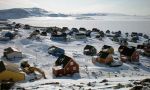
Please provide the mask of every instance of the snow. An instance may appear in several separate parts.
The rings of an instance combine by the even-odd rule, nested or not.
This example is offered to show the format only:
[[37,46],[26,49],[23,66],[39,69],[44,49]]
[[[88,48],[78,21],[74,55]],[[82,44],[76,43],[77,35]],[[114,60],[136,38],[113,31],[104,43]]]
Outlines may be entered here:
[[84,19],[82,20],[74,19],[77,17],[34,17],[19,19],[13,19],[11,20],[17,22],[21,23],[28,24],[35,26],[46,26],[44,27],[53,26],[63,27],[65,26],[71,28],[75,27],[77,28],[84,27],[88,29],[97,28],[104,31],[108,30],[113,31],[117,31],[121,30],[123,32],[140,32],[150,34],[149,30],[150,26],[150,17],[148,16],[93,16],[94,20],[88,20]]
[[55,66],[53,67],[55,70],[59,70],[63,68],[62,66]]
[[[140,61],[141,65],[137,65],[129,63],[123,63],[123,65],[119,67],[110,67],[106,65],[97,63],[95,64],[92,63],[92,57],[83,55],[83,51],[84,47],[88,44],[94,46],[99,52],[104,44],[114,47],[115,55],[119,56],[118,49],[119,45],[116,43],[112,41],[107,37],[106,37],[101,40],[99,40],[93,37],[91,38],[87,38],[87,40],[75,40],[68,42],[61,42],[51,41],[50,39],[50,35],[46,36],[38,36],[42,39],[40,41],[27,39],[27,37],[31,34],[32,30],[27,30],[19,29],[18,33],[22,36],[21,37],[17,37],[14,39],[10,41],[3,43],[5,42],[0,42],[0,56],[3,56],[3,49],[8,48],[6,47],[14,46],[18,48],[23,53],[24,57],[22,60],[18,61],[10,61],[19,65],[20,65],[20,62],[25,61],[23,60],[28,61],[31,66],[35,66],[41,69],[45,72],[47,79],[41,79],[36,81],[30,82],[26,80],[26,81],[20,83],[16,83],[16,85],[12,88],[22,87],[28,90],[32,89],[35,90],[60,90],[58,89],[67,90],[73,90],[71,89],[80,90],[86,90],[90,89],[95,90],[114,90],[112,86],[116,86],[119,83],[124,84],[133,83],[129,80],[139,80],[150,77],[150,60],[148,57],[140,56]],[[12,20],[23,23],[27,23],[33,25],[50,26],[48,25],[54,26],[61,26],[80,27],[80,24],[90,29],[90,28],[94,27],[99,28],[103,30],[109,29],[112,30],[120,30],[120,29],[129,31],[130,33],[130,30],[135,31],[143,29],[148,30],[150,26],[149,27],[150,22],[146,21],[117,21],[119,22],[115,21],[114,22],[110,21],[96,21],[88,20],[90,21],[84,20],[80,21],[76,20],[71,20],[68,22],[63,19],[58,22],[56,21],[58,20],[53,20],[50,22],[48,21],[52,19],[46,19],[41,21],[37,18],[25,18],[27,19]],[[54,77],[53,76],[52,71],[52,67],[57,59],[58,58],[48,54],[48,47],[53,45],[64,49],[66,54],[67,55],[73,58],[80,66],[80,73],[72,76]],[[100,83],[103,79],[107,79],[108,81],[108,85],[105,85],[105,83]],[[137,43],[131,43],[130,41],[129,45],[137,45]],[[122,90],[129,90],[129,88],[124,87],[126,88],[119,89]],[[141,37],[141,43],[145,41],[145,39]],[[86,85],[90,82],[91,86]],[[148,32],[144,30],[140,32]],[[34,20],[34,19],[38,19],[39,20]]]

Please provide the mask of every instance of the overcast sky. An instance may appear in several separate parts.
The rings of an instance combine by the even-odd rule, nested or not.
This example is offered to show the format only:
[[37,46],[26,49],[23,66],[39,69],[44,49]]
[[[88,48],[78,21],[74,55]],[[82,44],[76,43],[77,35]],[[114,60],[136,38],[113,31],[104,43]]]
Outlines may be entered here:
[[121,13],[135,15],[150,15],[150,0],[0,0],[0,9],[17,8],[19,8],[38,7],[51,11],[55,12],[68,13],[80,13],[95,12],[99,12],[116,13]]

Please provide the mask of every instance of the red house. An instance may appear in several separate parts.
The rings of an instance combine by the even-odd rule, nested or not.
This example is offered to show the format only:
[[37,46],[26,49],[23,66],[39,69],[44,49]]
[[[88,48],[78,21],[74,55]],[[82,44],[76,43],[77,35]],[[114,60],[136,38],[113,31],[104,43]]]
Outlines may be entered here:
[[131,46],[130,47],[124,46],[120,46],[118,50],[120,53],[120,57],[122,62],[130,61],[131,62],[139,62],[139,52],[137,51],[135,47]]
[[78,73],[79,71],[79,65],[71,58],[65,55],[62,55],[56,60],[55,65],[52,69],[54,75],[57,76],[71,75],[75,73]]

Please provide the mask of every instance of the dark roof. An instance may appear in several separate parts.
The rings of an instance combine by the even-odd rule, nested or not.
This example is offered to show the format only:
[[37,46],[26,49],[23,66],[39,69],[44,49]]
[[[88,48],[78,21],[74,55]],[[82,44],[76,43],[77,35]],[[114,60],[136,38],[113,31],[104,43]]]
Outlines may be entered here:
[[64,68],[71,59],[71,58],[65,55],[61,55],[56,61],[56,63],[55,61],[56,66],[62,66]]
[[80,31],[76,28],[72,28],[71,31],[75,32],[79,32]]
[[3,50],[9,52],[7,51],[12,52],[13,52],[13,49],[10,47],[7,48]]
[[144,45],[137,45],[137,49],[144,49]]
[[122,50],[124,51],[119,52],[122,54],[126,56],[132,56],[132,55],[136,50],[136,48],[132,46],[128,47],[126,47]]
[[137,32],[133,32],[130,34],[139,34]]
[[89,45],[87,45],[83,48],[86,49],[91,49],[96,47]]
[[80,27],[79,30],[82,31],[86,31],[86,29],[82,27]]
[[63,50],[63,49],[56,46],[52,46],[48,48],[48,50],[52,50],[52,51],[57,49],[58,50]]
[[126,49],[128,47],[126,46],[121,45],[118,49],[119,53],[120,51],[120,49]]
[[7,54],[17,51],[18,53],[18,50],[14,48],[10,47],[9,47],[5,49],[4,48],[4,52]]
[[19,72],[19,67],[15,64],[8,62],[4,61],[0,61],[0,72],[2,72],[6,70],[15,72]]
[[76,35],[78,36],[83,35],[87,35],[84,33],[78,33]]
[[53,37],[66,37],[67,35],[68,34],[64,33],[60,35],[50,35]]
[[101,48],[104,49],[109,49],[113,47],[106,45],[105,45]]
[[109,53],[100,51],[98,54],[98,56],[101,56],[99,57],[104,59],[108,57],[107,56],[109,55]]
[[47,49],[55,48],[59,48],[55,46],[52,46]]

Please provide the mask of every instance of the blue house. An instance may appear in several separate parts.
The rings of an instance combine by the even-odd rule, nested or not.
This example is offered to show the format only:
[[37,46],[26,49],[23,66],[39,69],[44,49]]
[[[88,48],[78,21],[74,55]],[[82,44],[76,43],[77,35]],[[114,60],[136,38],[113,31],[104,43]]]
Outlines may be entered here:
[[14,38],[14,34],[10,32],[6,32],[8,33],[5,33],[4,37],[8,37],[9,39],[13,39]]
[[67,39],[67,34],[65,33],[58,35],[51,35],[51,38],[49,39],[56,41],[66,41]]
[[65,50],[57,47],[56,46],[52,46],[48,48],[48,53],[56,57],[58,57],[65,54]]

